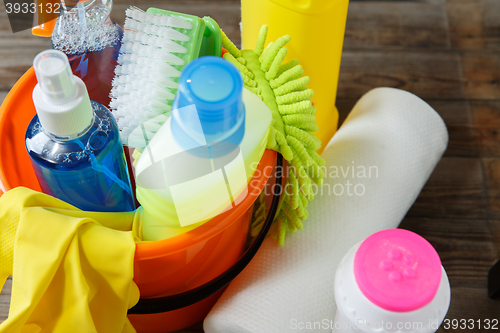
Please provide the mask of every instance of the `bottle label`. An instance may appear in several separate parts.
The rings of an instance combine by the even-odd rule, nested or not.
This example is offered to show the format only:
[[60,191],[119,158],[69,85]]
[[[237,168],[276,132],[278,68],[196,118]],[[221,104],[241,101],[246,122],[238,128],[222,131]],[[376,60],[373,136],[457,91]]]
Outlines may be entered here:
[[[161,193],[159,197],[169,202],[173,202],[180,226],[184,227],[206,221],[232,208],[241,202],[246,196],[248,192],[246,167],[240,147],[236,144],[229,142],[206,142],[195,105],[177,109],[184,114],[191,122],[192,133],[199,134],[190,142],[179,143],[177,152],[165,157],[165,147],[156,140],[155,149],[148,145],[141,158],[149,158],[149,167],[141,170],[137,175],[137,186],[145,190]],[[161,138],[162,132],[155,134]],[[143,202],[146,210],[148,204]],[[208,192],[200,189],[210,189]],[[164,143],[168,145],[168,138]]]
[[100,104],[92,101],[92,106],[95,112],[94,120],[89,130],[80,137],[70,140],[60,140],[48,135],[41,127],[36,115],[27,129],[26,145],[31,158],[34,170],[43,192],[54,196],[84,210],[93,211],[133,211],[135,206],[123,149],[116,124],[110,112]]

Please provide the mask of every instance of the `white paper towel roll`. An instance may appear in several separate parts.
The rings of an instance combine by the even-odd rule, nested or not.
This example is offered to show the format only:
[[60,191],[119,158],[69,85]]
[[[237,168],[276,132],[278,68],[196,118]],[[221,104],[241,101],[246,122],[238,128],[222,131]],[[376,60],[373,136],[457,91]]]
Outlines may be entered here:
[[282,247],[277,246],[272,239],[267,239],[251,263],[230,285],[204,321],[204,330],[208,333],[229,333],[250,332],[255,333],[308,332],[330,332],[336,309],[334,298],[334,280],[336,268],[341,258],[351,246],[379,230],[397,227],[415,200],[446,148],[448,140],[446,126],[438,114],[426,103],[411,93],[391,88],[377,88],[364,95],[355,106],[342,126],[322,154],[327,166],[325,184],[308,207],[309,217],[304,223],[304,229],[288,237]]

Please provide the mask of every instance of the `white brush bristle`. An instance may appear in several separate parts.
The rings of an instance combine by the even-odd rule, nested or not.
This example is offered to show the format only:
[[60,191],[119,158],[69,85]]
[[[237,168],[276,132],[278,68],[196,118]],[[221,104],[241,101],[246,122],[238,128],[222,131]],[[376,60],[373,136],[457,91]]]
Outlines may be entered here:
[[[131,132],[142,124],[147,123],[147,134],[149,139],[161,125],[155,123],[159,121],[163,122],[168,118],[178,85],[175,79],[180,76],[180,70],[173,66],[184,66],[185,62],[179,55],[188,53],[188,49],[184,46],[179,44],[190,40],[189,36],[175,29],[184,29],[189,30],[193,28],[192,24],[175,17],[164,15],[147,13],[140,9],[132,6],[126,10],[125,31],[112,85],[110,106],[119,126],[123,143],[133,146],[142,140],[128,140]],[[134,135],[139,134],[136,129]]]

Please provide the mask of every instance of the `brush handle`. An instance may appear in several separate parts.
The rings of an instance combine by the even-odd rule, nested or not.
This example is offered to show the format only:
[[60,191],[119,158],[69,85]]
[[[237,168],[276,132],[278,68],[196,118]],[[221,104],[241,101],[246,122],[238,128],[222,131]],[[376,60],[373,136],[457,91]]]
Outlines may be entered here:
[[200,49],[199,57],[211,55],[217,57],[221,57],[222,49],[222,41],[221,34],[219,26],[215,20],[207,16],[203,17],[203,19],[205,22],[205,29],[202,42]]

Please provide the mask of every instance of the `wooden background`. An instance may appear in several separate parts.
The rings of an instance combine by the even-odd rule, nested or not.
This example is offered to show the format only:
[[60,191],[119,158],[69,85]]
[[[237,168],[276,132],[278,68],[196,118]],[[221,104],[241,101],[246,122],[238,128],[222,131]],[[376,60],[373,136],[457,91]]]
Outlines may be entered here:
[[[450,135],[449,147],[424,189],[400,226],[414,231],[425,237],[437,249],[450,279],[452,294],[451,304],[447,319],[500,319],[500,302],[487,298],[487,271],[500,256],[500,0],[396,0],[392,1],[350,0],[337,103],[342,121],[360,96],[374,87],[387,86],[408,90],[426,100],[445,119]],[[30,67],[34,56],[40,51],[49,47],[49,40],[31,36],[29,31],[12,34],[3,4],[0,9],[0,102],[18,78]],[[125,9],[132,4],[145,9],[152,6],[201,16],[208,15],[214,18],[238,46],[240,41],[239,31],[240,11],[239,0],[175,0],[166,1],[154,0],[115,0],[112,17],[115,22],[123,24]],[[0,294],[0,320],[7,317],[10,294],[10,279]],[[202,332],[200,324],[185,332]]]

